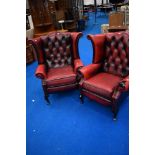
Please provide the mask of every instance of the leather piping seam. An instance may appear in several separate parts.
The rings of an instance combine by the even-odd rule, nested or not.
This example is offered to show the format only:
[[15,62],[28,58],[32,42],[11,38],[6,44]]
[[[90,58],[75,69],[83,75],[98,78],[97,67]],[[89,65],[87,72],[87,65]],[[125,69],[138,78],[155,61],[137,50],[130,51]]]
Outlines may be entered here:
[[90,91],[85,90],[87,89],[82,89],[82,91],[86,92],[95,96],[108,102],[111,103],[112,101],[108,99],[102,97],[98,95],[97,94]]
[[[102,91],[102,89],[91,85],[90,84],[86,84],[89,85],[91,87],[96,88],[94,89],[98,89]],[[85,88],[84,87],[84,89],[85,89]],[[112,91],[112,93],[113,93],[113,92]]]
[[74,76],[66,77],[53,79],[54,80],[46,80],[46,82],[48,82],[58,80],[64,79],[68,78],[75,77],[76,80],[76,75]]
[[78,83],[74,83],[72,84],[64,85],[54,86],[50,86],[46,89],[57,88],[62,88],[68,86],[72,86],[76,85],[74,86],[78,85]]

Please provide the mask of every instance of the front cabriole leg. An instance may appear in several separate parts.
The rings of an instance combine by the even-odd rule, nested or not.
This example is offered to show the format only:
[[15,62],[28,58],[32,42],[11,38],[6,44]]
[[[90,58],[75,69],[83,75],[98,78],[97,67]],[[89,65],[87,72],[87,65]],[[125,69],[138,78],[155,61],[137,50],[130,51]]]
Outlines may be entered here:
[[42,85],[44,93],[44,97],[47,102],[47,104],[50,104],[50,102],[48,98],[49,95],[48,95],[46,82],[43,80],[42,83]]

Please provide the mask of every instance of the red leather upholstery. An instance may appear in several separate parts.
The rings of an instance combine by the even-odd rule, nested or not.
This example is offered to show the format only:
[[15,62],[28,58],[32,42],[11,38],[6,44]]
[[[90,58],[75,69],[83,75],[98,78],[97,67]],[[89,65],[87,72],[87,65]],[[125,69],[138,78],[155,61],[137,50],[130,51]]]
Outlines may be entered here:
[[61,67],[65,66],[70,65],[73,63],[72,54],[73,50],[72,49],[72,39],[70,34],[62,35],[64,34],[54,35],[56,34],[52,34],[49,36],[45,36],[41,37],[42,47],[41,45],[43,52],[44,50],[45,56],[45,60],[47,64],[48,68],[54,68]]
[[57,86],[63,85],[72,84],[76,83],[76,74],[74,72],[72,67],[70,66],[64,66],[66,67],[57,68],[53,68],[49,69],[48,73],[47,74],[46,82],[49,87],[52,86],[52,87]]
[[40,37],[38,38],[28,40],[33,46],[35,49],[37,57],[38,63],[39,64],[44,64],[45,63],[44,54],[41,48],[41,41]]
[[38,65],[38,66],[35,74],[37,78],[44,79],[46,78],[46,74],[45,65],[43,64],[42,64]]
[[93,59],[92,64],[88,65],[79,70],[79,72],[81,75],[80,87],[81,89],[81,94],[88,96],[90,98],[106,105],[112,105],[112,109],[114,113],[115,117],[116,116],[117,108],[117,102],[123,92],[128,91],[129,87],[129,77],[128,79],[129,71],[129,36],[128,32],[117,32],[115,33],[109,33],[93,35],[88,35],[88,39],[90,39],[92,43],[93,47]]
[[75,59],[74,62],[74,72],[76,73],[77,72],[79,68],[83,67],[83,64],[81,60],[79,59]]
[[103,49],[105,53],[104,57],[103,70],[106,72],[120,76],[122,76],[124,77],[128,75],[129,69],[129,60],[128,62],[129,54],[128,36],[128,34],[126,33],[124,33],[120,35],[119,34],[115,35],[110,34],[105,37],[105,39]]
[[82,73],[83,77],[85,80],[89,78],[98,73],[100,68],[101,68],[101,64],[91,64],[87,66],[86,66],[81,69],[80,68],[80,73]]
[[104,96],[109,99],[111,98],[114,90],[116,86],[118,86],[119,83],[121,79],[120,77],[110,74],[102,72],[100,73],[99,73],[85,81],[83,83],[82,87],[87,90],[94,93],[99,95]]
[[38,78],[42,79],[43,87],[46,100],[47,98],[48,93],[49,93],[66,90],[74,88],[79,85],[78,84],[77,77],[77,72],[82,66],[83,68],[83,64],[80,59],[78,51],[78,45],[79,39],[82,35],[82,33],[75,32],[71,33],[67,32],[68,33],[51,33],[51,34],[30,40],[29,40],[35,48],[38,60],[38,64],[39,64],[35,74]]
[[106,106],[112,105],[111,104],[111,100],[109,100],[105,98],[104,98],[101,96],[86,90],[82,90],[82,94],[85,95],[91,99],[96,101],[97,102],[98,102]]
[[129,89],[129,76],[126,76],[121,82],[125,83],[124,84],[124,89],[127,90]]
[[102,60],[104,53],[99,51],[103,51],[103,43],[105,39],[105,35],[99,34],[96,35],[89,35],[87,36],[89,40],[90,39],[92,42],[93,47],[93,51],[96,51],[94,52],[93,53],[93,63],[100,63]]

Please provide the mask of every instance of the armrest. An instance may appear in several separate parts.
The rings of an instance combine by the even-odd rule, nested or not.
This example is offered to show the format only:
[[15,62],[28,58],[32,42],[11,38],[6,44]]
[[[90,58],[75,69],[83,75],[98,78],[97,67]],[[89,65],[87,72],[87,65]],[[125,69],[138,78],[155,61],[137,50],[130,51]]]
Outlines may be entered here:
[[40,64],[40,66],[39,64],[36,70],[35,75],[35,76],[40,79],[45,79],[46,78],[46,74],[45,65],[44,64]]
[[75,59],[74,62],[74,72],[76,73],[80,68],[84,66],[81,60],[79,59]]
[[36,38],[30,39],[28,41],[29,44],[33,44],[31,45],[33,46],[35,50],[35,54],[37,55],[37,59],[39,64],[43,64],[45,62],[43,52],[41,48],[41,41],[40,37]]
[[79,58],[79,52],[78,48],[79,40],[82,36],[83,35],[82,32],[71,32],[72,40],[73,53],[73,57],[76,59]]
[[119,85],[123,90],[127,91],[129,88],[129,76],[125,77],[119,84]]
[[89,65],[84,67],[79,70],[79,72],[85,80],[89,78],[98,73],[101,66],[101,64],[91,64]]
[[122,92],[130,90],[129,89],[129,76],[128,76],[123,79],[121,81],[118,85],[114,90],[112,97],[114,100],[118,99]]

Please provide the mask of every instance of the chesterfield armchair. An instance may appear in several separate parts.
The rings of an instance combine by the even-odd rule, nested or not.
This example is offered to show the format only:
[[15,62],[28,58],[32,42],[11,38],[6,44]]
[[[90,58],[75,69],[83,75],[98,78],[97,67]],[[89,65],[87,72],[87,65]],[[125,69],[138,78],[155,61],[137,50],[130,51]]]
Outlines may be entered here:
[[88,35],[88,39],[90,39],[92,43],[93,47],[93,59],[92,64],[89,65],[82,68],[78,71],[80,76],[81,76],[81,81],[79,82],[80,88],[80,97],[82,104],[83,102],[83,94],[91,99],[103,104],[104,105],[109,105],[112,107],[112,111],[114,116],[114,120],[116,120],[117,111],[118,107],[118,103],[121,96],[126,96],[122,94],[128,94],[129,84],[129,36],[128,32],[116,32],[114,33],[110,33],[94,35]]
[[51,34],[30,40],[29,41],[34,47],[37,55],[38,61],[38,66],[35,73],[36,77],[42,80],[42,85],[45,99],[49,104],[50,102],[48,98],[49,94],[52,93],[59,91],[63,91],[76,88],[78,85],[77,70],[83,66],[83,64],[80,59],[78,49],[78,45],[79,39],[82,35],[82,33],[74,32],[71,33],[68,32],[64,33],[51,33]]

